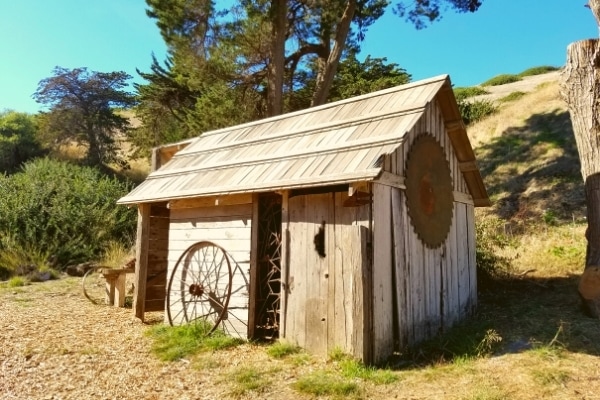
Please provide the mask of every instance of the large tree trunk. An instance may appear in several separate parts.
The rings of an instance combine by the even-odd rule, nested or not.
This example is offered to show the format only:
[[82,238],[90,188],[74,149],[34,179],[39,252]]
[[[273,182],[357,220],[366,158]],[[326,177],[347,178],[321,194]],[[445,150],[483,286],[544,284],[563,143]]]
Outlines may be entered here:
[[268,65],[268,80],[267,103],[267,110],[268,116],[280,115],[283,110],[283,89],[285,58],[285,45],[287,26],[287,0],[273,0],[270,9],[272,25],[272,39],[270,49],[270,61]]
[[[600,118],[600,42],[595,39],[576,42],[569,45],[567,51],[567,60],[561,81],[561,95],[568,105],[581,163],[581,170],[585,183],[588,227],[586,233],[587,245],[586,264],[579,286],[579,292],[589,313],[596,317],[600,317]],[[600,9],[600,0],[590,0],[589,4],[596,18]]]
[[338,67],[339,61],[342,55],[350,29],[351,23],[355,13],[357,4],[356,0],[348,0],[343,14],[336,28],[336,33],[332,51],[330,52],[326,61],[320,60],[321,64],[319,70],[316,81],[316,86],[310,106],[316,106],[324,104],[326,100]]

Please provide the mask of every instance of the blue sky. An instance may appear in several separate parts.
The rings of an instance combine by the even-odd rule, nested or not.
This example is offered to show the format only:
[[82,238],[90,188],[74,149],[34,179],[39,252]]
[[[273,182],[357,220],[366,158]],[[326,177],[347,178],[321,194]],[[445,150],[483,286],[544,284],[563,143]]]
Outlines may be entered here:
[[[444,19],[419,32],[389,11],[369,29],[359,58],[363,59],[368,54],[397,64],[411,74],[414,81],[441,74],[449,74],[455,86],[472,86],[501,73],[518,73],[530,67],[542,65],[562,66],[565,62],[567,44],[577,40],[598,37],[598,29],[589,9],[584,7],[585,0],[486,0],[476,14],[444,13]],[[125,71],[139,81],[135,68],[148,72],[153,52],[160,59],[164,59],[165,47],[154,22],[145,15],[145,0],[0,0],[0,111],[6,109],[34,113],[41,108],[31,97],[41,79],[51,76],[55,65],[67,68],[87,67],[91,70],[104,72]]]

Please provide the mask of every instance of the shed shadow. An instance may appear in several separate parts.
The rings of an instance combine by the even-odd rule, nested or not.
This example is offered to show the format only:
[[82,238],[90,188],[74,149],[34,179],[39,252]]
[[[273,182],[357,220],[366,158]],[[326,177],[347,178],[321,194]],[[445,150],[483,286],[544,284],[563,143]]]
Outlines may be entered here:
[[549,347],[562,349],[569,352],[600,356],[600,321],[586,315],[577,291],[578,275],[540,279],[542,278],[515,278],[497,281],[494,288],[480,293],[478,309],[474,317],[457,325],[438,337],[407,350],[390,361],[390,367],[398,369],[411,369],[467,357],[486,355],[497,356]]

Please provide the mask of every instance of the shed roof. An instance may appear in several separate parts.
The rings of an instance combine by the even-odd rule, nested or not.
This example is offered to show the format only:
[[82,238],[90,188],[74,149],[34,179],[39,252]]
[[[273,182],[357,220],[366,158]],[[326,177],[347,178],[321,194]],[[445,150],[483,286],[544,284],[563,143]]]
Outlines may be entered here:
[[469,189],[476,205],[489,205],[489,199],[484,185],[453,94],[449,77],[442,75],[436,77],[296,112],[204,133],[175,154],[171,160],[148,176],[144,182],[117,202],[121,204],[143,203],[204,196],[259,192],[350,183],[360,181],[372,181],[382,174],[382,158],[402,145],[405,135],[421,117],[429,103],[437,98],[441,107],[446,127]]

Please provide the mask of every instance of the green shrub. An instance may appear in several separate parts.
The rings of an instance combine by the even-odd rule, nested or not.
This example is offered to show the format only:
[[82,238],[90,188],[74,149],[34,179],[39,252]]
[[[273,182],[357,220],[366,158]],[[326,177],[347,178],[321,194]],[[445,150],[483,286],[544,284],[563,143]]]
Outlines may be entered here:
[[485,289],[493,285],[493,280],[507,278],[510,274],[512,269],[511,258],[500,254],[500,250],[507,248],[513,244],[508,236],[502,232],[502,220],[489,218],[476,222],[476,238],[477,242],[476,253],[476,259],[478,286],[481,289]]
[[457,101],[463,100],[467,98],[476,96],[481,95],[489,94],[489,92],[483,88],[478,86],[474,86],[470,87],[458,87],[453,89],[455,97],[456,97]]
[[7,287],[13,288],[16,287],[20,287],[25,286],[29,283],[28,282],[25,278],[16,276],[18,277],[13,277],[9,280],[7,282]]
[[492,102],[488,100],[481,100],[471,101],[463,100],[458,102],[458,107],[461,114],[463,120],[466,125],[476,122],[486,117],[495,113],[499,108]]
[[283,358],[289,355],[300,353],[302,349],[298,346],[290,343],[284,342],[276,342],[267,348],[266,352],[270,356],[274,358]]
[[494,77],[488,80],[481,84],[481,86],[497,86],[506,84],[516,82],[521,80],[521,77],[517,75],[507,74],[502,74]]
[[520,77],[538,75],[559,70],[559,68],[554,66],[536,66],[538,67],[533,67],[526,70],[517,75]]
[[212,351],[221,350],[237,346],[245,342],[244,340],[226,335],[223,331],[218,329],[209,335],[212,325],[205,321],[200,320],[196,322],[179,326],[171,326],[159,325],[147,331],[147,335],[153,338],[152,352],[159,358],[164,361],[175,361],[198,353],[204,351]]
[[42,149],[36,138],[37,125],[35,116],[24,113],[12,111],[0,112],[0,172],[13,173],[26,161],[42,154]]
[[521,91],[517,91],[510,93],[510,94],[499,99],[500,102],[508,102],[517,100],[521,98],[526,95],[526,93]]
[[27,243],[23,244],[11,236],[0,236],[0,279],[5,279],[13,275],[29,277],[31,281],[39,281],[46,276],[50,279],[56,278],[56,272],[51,270],[49,263],[50,256],[47,252],[33,244]]
[[357,383],[351,380],[341,378],[336,374],[326,371],[316,371],[301,377],[292,385],[294,389],[300,392],[310,394],[316,396],[347,396],[355,394],[359,391],[359,387]]
[[[56,265],[60,268],[72,263],[92,260],[100,256],[106,245],[112,241],[131,241],[135,227],[136,211],[123,206],[116,206],[116,201],[131,190],[131,185],[106,176],[96,169],[89,167],[82,167],[46,158],[35,160],[25,164],[22,171],[9,176],[0,176],[0,237],[10,237],[14,245],[26,249],[34,247],[51,256]],[[0,242],[0,251],[10,250],[5,243]]]

